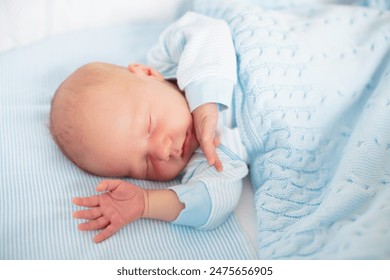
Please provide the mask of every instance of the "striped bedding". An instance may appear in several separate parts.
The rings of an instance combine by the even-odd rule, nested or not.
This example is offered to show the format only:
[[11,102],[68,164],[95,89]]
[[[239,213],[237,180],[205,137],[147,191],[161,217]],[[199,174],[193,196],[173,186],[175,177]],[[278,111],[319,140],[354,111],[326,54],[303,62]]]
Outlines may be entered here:
[[[52,96],[59,83],[77,67],[90,61],[101,61],[123,65],[133,61],[144,62],[146,51],[155,42],[164,25],[140,24],[138,25],[124,25],[87,30],[44,40],[36,44],[0,54],[0,243],[0,259],[251,259],[257,257],[234,215],[224,224],[214,231],[198,231],[188,227],[178,226],[153,220],[141,220],[127,226],[111,238],[98,245],[92,242],[93,232],[81,232],[77,230],[78,221],[72,218],[71,213],[78,208],[71,203],[71,197],[95,195],[95,186],[103,178],[92,176],[83,172],[67,160],[52,141],[48,128],[48,118]],[[166,188],[170,183],[138,181],[127,179],[146,188]]]

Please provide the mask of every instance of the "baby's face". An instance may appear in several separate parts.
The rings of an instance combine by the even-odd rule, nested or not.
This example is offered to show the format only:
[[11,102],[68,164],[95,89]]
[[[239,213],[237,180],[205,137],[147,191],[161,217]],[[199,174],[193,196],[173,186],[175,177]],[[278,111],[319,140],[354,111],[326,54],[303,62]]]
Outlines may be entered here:
[[81,102],[79,106],[84,106],[81,120],[83,131],[82,140],[87,148],[86,155],[83,165],[87,171],[104,176],[129,176],[134,178],[156,180],[170,180],[177,176],[184,168],[198,145],[194,132],[192,116],[185,99],[177,87],[165,81],[158,80],[151,76],[139,75],[129,72],[129,77],[119,76],[104,86],[99,94],[95,94]]

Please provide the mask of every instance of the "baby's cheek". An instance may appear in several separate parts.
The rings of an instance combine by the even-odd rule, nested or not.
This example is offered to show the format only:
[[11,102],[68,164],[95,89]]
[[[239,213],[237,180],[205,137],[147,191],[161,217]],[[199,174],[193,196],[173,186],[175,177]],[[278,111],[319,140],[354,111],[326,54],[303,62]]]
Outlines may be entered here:
[[167,161],[165,162],[161,161],[153,167],[155,167],[155,174],[156,180],[171,180],[177,177],[184,168],[186,164],[185,162],[181,161]]

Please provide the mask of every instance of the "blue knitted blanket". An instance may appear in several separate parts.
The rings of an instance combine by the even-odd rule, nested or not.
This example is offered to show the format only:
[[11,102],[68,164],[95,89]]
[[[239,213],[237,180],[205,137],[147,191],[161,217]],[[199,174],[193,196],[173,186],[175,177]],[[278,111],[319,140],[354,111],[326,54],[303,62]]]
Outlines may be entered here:
[[250,172],[255,191],[255,199],[260,259],[390,259],[390,11],[354,6],[327,5],[282,9],[270,9],[255,3],[227,1],[197,1],[196,11],[226,20],[230,25],[237,54],[239,83],[235,95],[237,110],[237,121],[250,156]]

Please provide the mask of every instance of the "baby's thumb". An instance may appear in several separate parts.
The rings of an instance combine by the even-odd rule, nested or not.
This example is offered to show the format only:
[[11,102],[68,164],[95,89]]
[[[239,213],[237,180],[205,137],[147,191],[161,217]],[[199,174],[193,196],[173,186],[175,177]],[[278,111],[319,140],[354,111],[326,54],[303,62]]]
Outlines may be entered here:
[[112,191],[116,189],[121,182],[120,180],[103,180],[97,185],[96,190],[99,192]]

